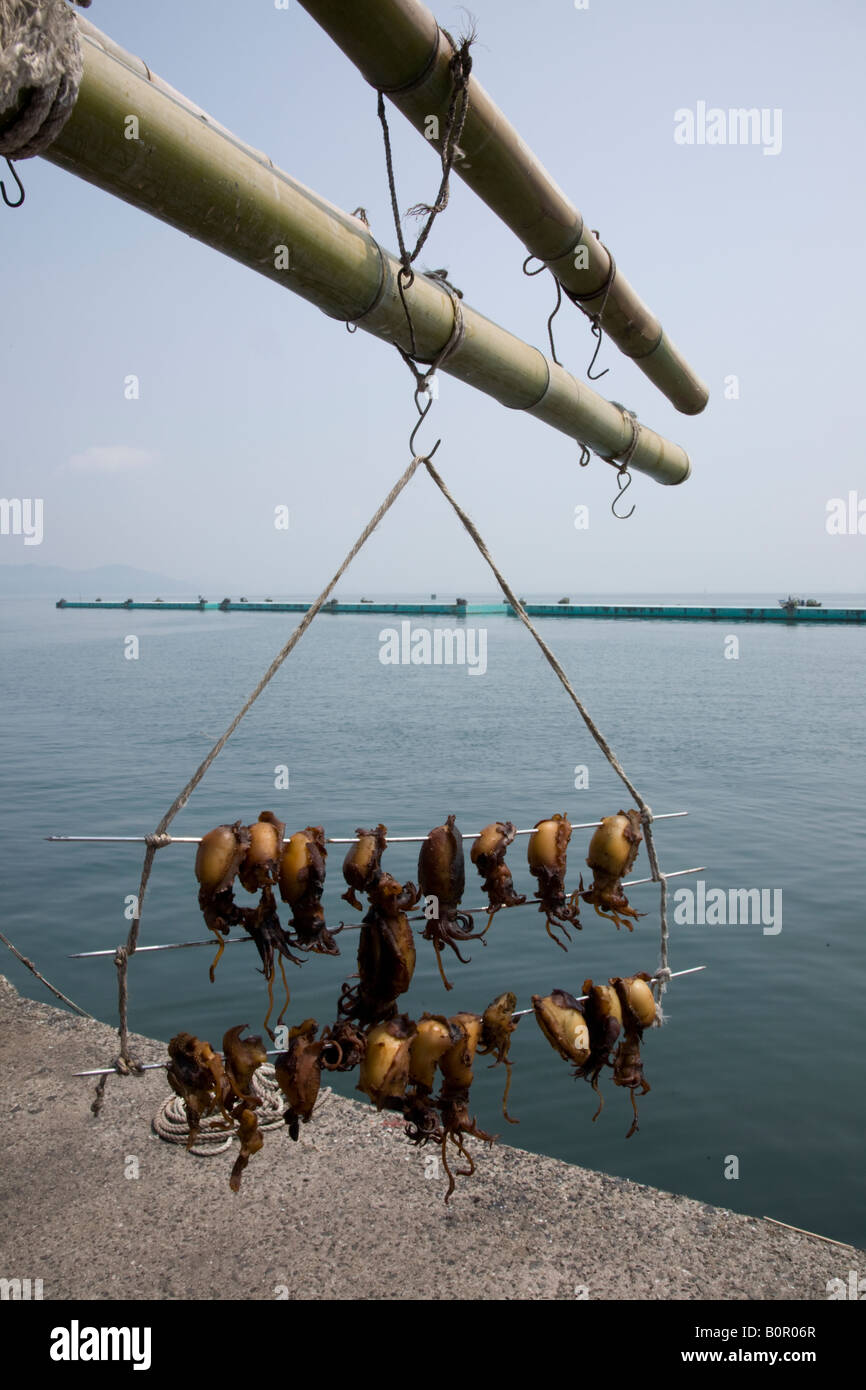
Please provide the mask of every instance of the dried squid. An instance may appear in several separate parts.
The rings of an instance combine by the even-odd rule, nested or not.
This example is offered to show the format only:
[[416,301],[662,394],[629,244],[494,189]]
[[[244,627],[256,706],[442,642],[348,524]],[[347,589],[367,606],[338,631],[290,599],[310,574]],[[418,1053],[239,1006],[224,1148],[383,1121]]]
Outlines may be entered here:
[[644,1076],[640,1048],[644,1029],[656,1021],[656,1002],[648,983],[652,978],[645,971],[631,977],[623,978],[615,977],[610,980],[620,1002],[623,1024],[623,1036],[619,1043],[614,1060],[614,1084],[630,1090],[634,1119],[626,1137],[631,1137],[638,1128],[638,1118],[635,1092],[639,1086],[643,1095],[651,1089]]
[[485,933],[489,928],[495,915],[500,908],[518,906],[526,902],[526,896],[515,893],[511,871],[505,862],[505,851],[515,838],[516,828],[510,821],[502,822],[498,821],[485,827],[473,843],[470,856],[483,879],[482,888],[488,894],[489,914]]
[[357,895],[358,891],[367,893],[378,881],[381,874],[381,857],[387,845],[387,829],[381,822],[374,830],[356,829],[358,839],[348,852],[343,863],[343,875],[348,885],[348,891],[341,897],[357,910],[363,910]]
[[[443,1081],[437,1104],[442,1120],[441,1157],[450,1184],[444,1200],[447,1204],[455,1188],[455,1175],[470,1176],[476,1171],[474,1161],[464,1145],[464,1136],[470,1135],[492,1143],[496,1137],[479,1129],[474,1118],[469,1116],[468,1109],[469,1093],[473,1078],[473,1062],[483,1029],[483,1019],[477,1014],[464,1012],[450,1018],[449,1023],[459,1031],[459,1037],[438,1061]],[[449,1140],[470,1166],[465,1169],[456,1169],[453,1174],[447,1162],[447,1147]]]
[[517,1001],[514,993],[509,991],[498,996],[487,1008],[482,1016],[481,1044],[478,1049],[478,1056],[495,1055],[492,1067],[503,1063],[506,1068],[506,1083],[502,1098],[502,1112],[505,1119],[514,1125],[520,1122],[507,1113],[507,1100],[511,1085],[513,1064],[509,1057],[512,1036],[519,1022],[514,1016]]
[[413,883],[402,885],[388,873],[380,873],[375,883],[367,889],[371,907],[362,922],[357,959],[360,984],[353,986],[345,983],[339,1003],[339,1014],[346,1019],[354,1018],[367,1027],[397,1015],[396,999],[408,989],[415,969],[416,955],[414,936],[406,911],[417,904],[418,891]]
[[315,1019],[306,1019],[303,1023],[290,1029],[287,1049],[275,1059],[275,1075],[277,1082],[288,1103],[284,1118],[292,1140],[298,1141],[300,1123],[308,1124],[313,1112],[320,1087],[324,1040],[316,1040],[317,1026]]
[[327,854],[323,827],[308,827],[293,835],[285,842],[280,860],[278,880],[281,899],[290,905],[292,910],[292,944],[306,951],[334,955],[340,954],[332,931],[326,927],[321,899],[325,877],[325,862]]
[[597,913],[614,921],[618,930],[622,924],[633,931],[629,918],[636,918],[641,915],[631,908],[622,888],[622,879],[633,867],[642,839],[639,811],[631,810],[603,819],[592,836],[586,862],[593,871],[593,881],[589,888],[584,890],[581,876],[579,892],[584,901],[593,904]]
[[445,976],[441,955],[443,946],[449,946],[462,963],[468,963],[460,953],[459,943],[478,937],[483,933],[474,933],[472,914],[458,911],[465,885],[465,866],[462,838],[455,825],[455,817],[452,813],[443,825],[433,828],[421,846],[418,864],[419,888],[426,899],[424,938],[433,942],[441,978],[446,989],[451,990],[452,986]]
[[529,840],[528,857],[530,871],[538,880],[539,886],[535,896],[539,901],[539,911],[545,913],[547,934],[564,950],[568,949],[553,932],[552,923],[559,924],[567,940],[571,940],[566,929],[566,922],[580,929],[577,892],[567,898],[565,888],[566,860],[567,848],[573,828],[566,814],[557,813],[550,818],[538,822]]

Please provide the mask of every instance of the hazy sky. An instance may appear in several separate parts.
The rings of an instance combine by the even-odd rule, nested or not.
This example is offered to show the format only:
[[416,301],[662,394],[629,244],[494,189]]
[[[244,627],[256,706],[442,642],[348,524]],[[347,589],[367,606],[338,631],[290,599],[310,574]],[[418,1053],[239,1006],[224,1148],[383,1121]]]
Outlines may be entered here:
[[[609,342],[598,363],[612,368],[597,389],[637,410],[642,420],[690,451],[693,478],[669,489],[637,473],[629,496],[638,508],[628,523],[609,515],[615,477],[600,461],[581,471],[573,442],[528,416],[507,409],[447,376],[423,439],[443,438],[436,463],[519,591],[863,590],[866,535],[828,535],[827,501],[866,493],[863,451],[864,194],[863,5],[857,0],[593,0],[581,11],[570,0],[475,0],[475,73],[591,225],[712,391],[702,416],[682,417]],[[44,542],[37,547],[0,535],[0,561],[70,565],[128,563],[226,592],[317,592],[408,461],[407,438],[415,418],[409,373],[392,348],[343,327],[269,281],[38,158],[19,164],[28,199],[17,213],[0,206],[3,404],[0,496],[44,498]],[[283,169],[348,211],[363,204],[380,241],[395,249],[374,92],[299,4],[279,11],[271,0],[94,0],[88,18]],[[447,211],[437,223],[421,266],[446,267],[470,304],[545,350],[553,280],[522,276],[523,246],[458,179]],[[489,590],[493,581],[434,486],[420,473],[351,569],[344,591]],[[781,149],[675,143],[675,111],[699,105],[780,110]],[[440,170],[434,153],[395,111],[392,123],[401,207],[433,198]],[[558,318],[560,357],[582,377],[593,346],[585,318],[567,304]],[[436,15],[454,33],[464,18],[451,2]],[[273,529],[277,504],[290,506],[289,532]],[[574,507],[589,505],[590,529],[574,530]],[[140,400],[124,399],[124,377],[137,374]],[[725,377],[739,378],[739,400],[724,399]]]

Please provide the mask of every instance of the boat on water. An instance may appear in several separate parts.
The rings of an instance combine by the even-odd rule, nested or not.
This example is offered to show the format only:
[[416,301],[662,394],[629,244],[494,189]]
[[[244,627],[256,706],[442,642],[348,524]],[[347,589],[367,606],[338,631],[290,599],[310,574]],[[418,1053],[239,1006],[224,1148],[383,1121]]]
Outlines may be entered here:
[[800,607],[815,608],[819,608],[823,606],[820,600],[810,599],[795,598],[789,595],[786,599],[778,599],[780,607],[789,611],[793,611]]

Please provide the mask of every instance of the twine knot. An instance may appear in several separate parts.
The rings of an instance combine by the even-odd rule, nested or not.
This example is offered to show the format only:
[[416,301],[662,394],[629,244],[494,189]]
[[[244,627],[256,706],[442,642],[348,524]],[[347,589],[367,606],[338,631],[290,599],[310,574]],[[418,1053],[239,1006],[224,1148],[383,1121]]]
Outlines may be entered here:
[[55,140],[71,114],[76,102],[83,73],[83,63],[79,34],[72,10],[61,0],[49,0],[41,4],[1,5],[2,51],[0,55],[0,109],[18,109],[14,119],[6,124],[0,139],[0,156],[17,160],[39,155]]

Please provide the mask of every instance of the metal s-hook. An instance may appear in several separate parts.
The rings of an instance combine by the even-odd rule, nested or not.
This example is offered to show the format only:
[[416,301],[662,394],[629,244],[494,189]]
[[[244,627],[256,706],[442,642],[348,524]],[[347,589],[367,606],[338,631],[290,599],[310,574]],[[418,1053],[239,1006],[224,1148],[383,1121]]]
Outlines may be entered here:
[[607,368],[597,374],[593,375],[592,369],[594,366],[603,341],[603,332],[600,322],[600,316],[596,316],[591,322],[591,334],[597,338],[596,346],[591,360],[587,369],[587,378],[592,381],[600,380],[611,369]]
[[562,302],[562,290],[559,280],[554,276],[556,288],[556,304],[548,319],[547,326],[552,358],[555,363],[560,366],[562,365],[556,353],[556,349],[553,328],[553,321],[559,312]]
[[26,194],[23,186],[11,159],[6,156],[6,162],[11,173],[17,185],[21,195],[17,201],[12,201],[7,195],[5,184],[0,180],[0,193],[5,204],[11,208],[16,208],[21,206],[25,199]]
[[617,475],[618,494],[613,500],[611,504],[611,511],[615,518],[621,520],[629,519],[635,510],[635,505],[632,506],[629,512],[625,514],[620,514],[616,509],[617,504],[631,485],[632,477],[627,467],[623,467],[618,470]]
[[[562,298],[562,288],[559,280],[551,269],[556,287],[556,304],[547,321],[547,328],[553,361],[558,365],[562,365],[557,355],[553,330],[553,321],[561,308]],[[535,259],[541,259],[530,254],[523,263],[523,273],[530,278],[540,274],[546,269],[550,269],[545,262],[540,261],[539,268],[535,270],[528,269],[530,262]]]
[[[419,386],[414,393],[415,404],[420,417],[410,436],[409,443],[409,450],[413,458],[418,457],[415,448],[415,438],[433,403],[433,397],[426,389]],[[432,459],[442,442],[439,438],[431,451],[421,457]],[[422,408],[419,399],[421,395],[428,395],[427,405]]]

